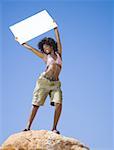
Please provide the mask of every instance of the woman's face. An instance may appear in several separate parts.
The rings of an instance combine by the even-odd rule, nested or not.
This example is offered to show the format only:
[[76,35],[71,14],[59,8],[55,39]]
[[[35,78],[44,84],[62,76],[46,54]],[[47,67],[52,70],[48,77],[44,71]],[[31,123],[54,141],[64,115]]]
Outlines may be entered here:
[[50,54],[52,51],[53,49],[54,48],[49,45],[45,44],[44,43],[43,48],[45,53]]

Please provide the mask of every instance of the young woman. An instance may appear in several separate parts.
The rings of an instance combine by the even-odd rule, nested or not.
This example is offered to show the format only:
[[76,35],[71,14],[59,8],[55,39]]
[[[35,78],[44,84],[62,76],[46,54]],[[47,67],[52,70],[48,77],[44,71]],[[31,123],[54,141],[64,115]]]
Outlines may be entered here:
[[[53,38],[47,38],[47,37],[41,40],[38,44],[38,46],[40,50],[38,50],[32,47],[26,43],[23,43],[22,45],[34,53],[43,60],[46,64],[46,68],[44,72],[40,75],[36,83],[36,85],[34,89],[32,103],[32,109],[27,123],[26,128],[22,131],[26,131],[30,130],[30,128],[31,126],[38,109],[41,105],[44,105],[45,100],[48,95],[50,96],[50,104],[55,107],[54,120],[52,130],[54,132],[60,134],[60,133],[57,129],[58,120],[59,120],[61,114],[62,108],[62,98],[61,83],[59,79],[59,75],[61,71],[62,65],[62,48],[60,40],[59,32],[57,27],[55,28],[54,29],[56,38],[56,42]],[[17,37],[16,40],[18,41]]]

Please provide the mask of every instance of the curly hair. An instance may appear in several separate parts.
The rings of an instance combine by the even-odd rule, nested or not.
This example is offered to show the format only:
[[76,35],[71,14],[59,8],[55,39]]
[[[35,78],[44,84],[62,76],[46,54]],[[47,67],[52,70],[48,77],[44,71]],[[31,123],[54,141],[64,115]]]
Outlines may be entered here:
[[57,47],[57,43],[54,39],[49,37],[46,37],[44,38],[39,42],[37,46],[38,46],[38,47],[41,51],[42,52],[44,53],[43,45],[46,44],[53,47],[54,52],[58,51]]

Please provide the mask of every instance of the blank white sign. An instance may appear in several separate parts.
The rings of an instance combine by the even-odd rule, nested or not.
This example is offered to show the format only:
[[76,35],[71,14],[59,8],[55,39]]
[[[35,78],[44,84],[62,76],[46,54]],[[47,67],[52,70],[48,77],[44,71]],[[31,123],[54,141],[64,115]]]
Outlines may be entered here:
[[24,20],[13,25],[9,27],[12,32],[13,33],[15,37],[17,37],[20,44],[21,44],[30,40],[50,30],[56,27],[57,27],[57,25],[53,20],[51,16],[50,16],[46,10],[44,10]]

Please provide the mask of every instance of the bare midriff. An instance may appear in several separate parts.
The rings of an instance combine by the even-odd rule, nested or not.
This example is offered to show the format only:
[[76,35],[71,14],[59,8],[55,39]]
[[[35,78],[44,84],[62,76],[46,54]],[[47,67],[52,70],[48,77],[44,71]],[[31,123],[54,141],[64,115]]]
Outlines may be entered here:
[[61,66],[58,64],[55,63],[50,65],[46,68],[45,75],[45,76],[51,80],[52,80],[52,79],[56,81],[59,80],[59,75],[61,70]]

